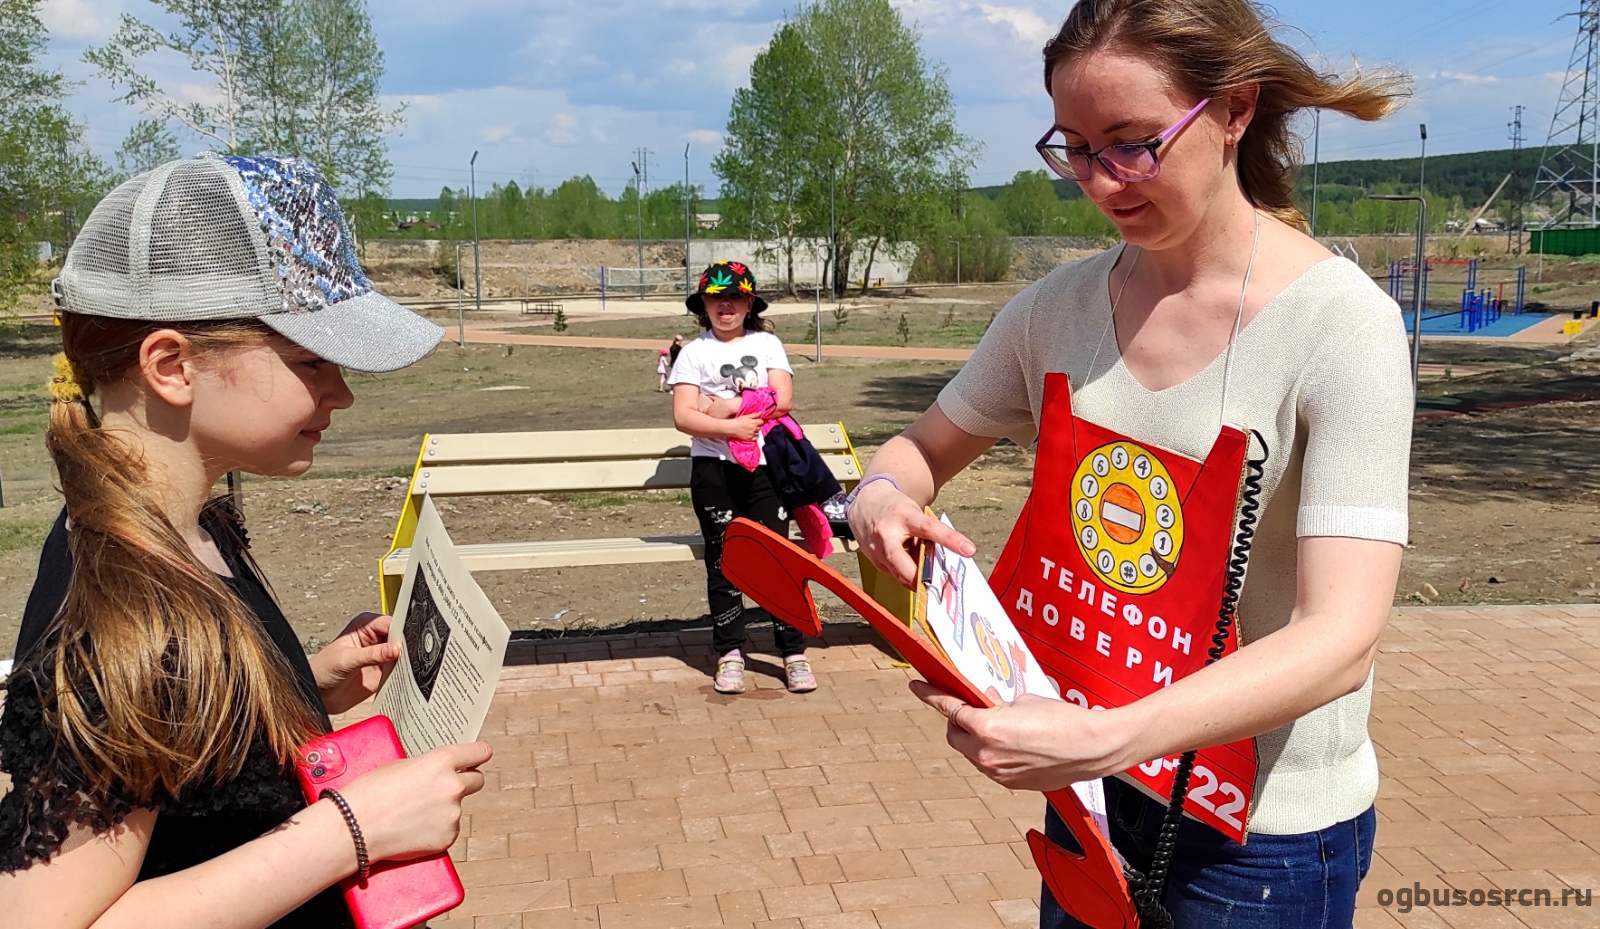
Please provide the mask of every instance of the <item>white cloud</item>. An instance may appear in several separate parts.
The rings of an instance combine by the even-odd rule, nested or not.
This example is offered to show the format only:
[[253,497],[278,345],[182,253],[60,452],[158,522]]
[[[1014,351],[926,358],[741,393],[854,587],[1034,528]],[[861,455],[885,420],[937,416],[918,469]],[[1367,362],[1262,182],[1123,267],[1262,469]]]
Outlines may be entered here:
[[[498,14],[515,14],[525,12],[529,4],[524,0],[452,0],[442,3],[437,0],[383,0],[370,6],[375,22],[383,17],[423,27],[449,25],[483,19]],[[537,17],[530,19],[536,26]]]
[[40,19],[54,37],[71,40],[94,41],[103,39],[110,35],[117,22],[123,6],[121,0],[46,0],[39,9]]
[[408,94],[410,95],[384,96],[382,102],[385,107],[392,107],[401,103],[405,108],[407,114],[424,114],[437,112],[443,105],[443,101],[440,95],[436,94]]
[[570,113],[558,113],[550,120],[542,138],[549,144],[561,147],[569,147],[576,144],[577,136],[574,130],[577,126],[577,118]]
[[[551,187],[568,178],[586,174],[615,196],[633,179],[628,165],[634,146],[653,148],[652,176],[658,161],[679,158],[674,176],[680,173],[684,126],[699,122],[689,113],[576,102],[564,91],[504,85],[434,94],[438,106],[411,110],[404,127],[387,146],[394,166],[394,192],[399,196],[430,195],[444,185],[465,186],[468,180],[467,161],[474,147],[481,150],[476,165],[479,189],[513,179],[525,186]],[[696,146],[691,157],[694,183],[716,185],[707,167],[714,150]]]
[[770,43],[766,40],[758,43],[737,44],[724,48],[721,55],[717,58],[714,71],[718,79],[719,89],[725,88],[729,90],[745,85],[749,79],[751,65]]
[[665,12],[674,13],[705,14],[714,14],[724,18],[741,17],[761,7],[760,0],[663,0],[658,0],[660,9]]
[[1439,70],[1429,75],[1431,79],[1449,81],[1466,84],[1495,84],[1500,82],[1501,78],[1495,75],[1453,71]]
[[[719,148],[731,92],[748,81],[750,64],[767,45],[778,22],[795,12],[795,0],[385,0],[368,4],[387,59],[386,103],[405,103],[406,124],[388,140],[397,196],[431,195],[442,185],[467,186],[467,158],[478,147],[478,187],[511,179],[544,187],[584,173],[615,195],[631,179],[630,152],[643,145],[677,178],[685,141],[691,143],[691,181],[716,189],[709,163]],[[1350,71],[1347,48],[1419,75],[1420,95],[1401,117],[1370,125],[1327,114],[1322,123],[1322,158],[1414,156],[1418,120],[1430,125],[1430,154],[1500,145],[1511,104],[1528,104],[1524,132],[1542,137],[1572,39],[1567,24],[1483,31],[1478,38],[1388,39],[1339,24],[1345,14],[1302,11],[1288,18],[1308,33],[1290,41],[1332,70]],[[926,61],[945,67],[961,128],[983,147],[973,181],[1001,184],[1017,171],[1041,168],[1030,144],[1052,117],[1042,82],[1039,53],[1071,3],[1060,0],[889,0],[918,33]],[[68,99],[96,152],[109,157],[139,114],[81,60],[82,45],[105,40],[123,9],[158,17],[154,3],[121,0],[43,0],[40,10],[52,32],[47,61],[77,82]],[[151,56],[152,76],[165,88],[188,99],[215,99],[209,81],[174,56]],[[180,132],[185,152],[202,147]]]
[[171,92],[173,97],[183,102],[213,106],[222,102],[224,97],[220,88],[213,84],[203,84],[191,82],[182,82],[174,85]]
[[979,9],[987,22],[1007,26],[1017,38],[1034,48],[1039,48],[1055,34],[1056,28],[1047,23],[1038,13],[1028,8],[985,4],[980,4]]

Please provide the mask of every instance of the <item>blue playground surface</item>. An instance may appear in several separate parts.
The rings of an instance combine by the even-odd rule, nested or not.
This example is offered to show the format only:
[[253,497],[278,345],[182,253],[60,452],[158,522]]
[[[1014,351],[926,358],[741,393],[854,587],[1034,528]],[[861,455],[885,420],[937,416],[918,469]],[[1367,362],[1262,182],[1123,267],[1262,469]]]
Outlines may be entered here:
[[[1505,338],[1530,327],[1548,318],[1550,314],[1536,313],[1508,314],[1501,315],[1498,319],[1480,326],[1473,332],[1467,332],[1463,323],[1463,315],[1458,309],[1443,313],[1433,308],[1425,311],[1423,319],[1423,335],[1455,335],[1492,338]],[[1406,308],[1402,314],[1407,330],[1411,329],[1412,319],[1410,309]]]

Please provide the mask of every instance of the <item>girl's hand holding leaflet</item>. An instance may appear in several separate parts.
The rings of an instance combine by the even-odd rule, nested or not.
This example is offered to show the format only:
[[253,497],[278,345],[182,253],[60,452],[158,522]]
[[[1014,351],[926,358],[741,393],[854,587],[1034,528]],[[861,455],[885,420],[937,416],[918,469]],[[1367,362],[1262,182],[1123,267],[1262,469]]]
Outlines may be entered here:
[[387,642],[391,617],[371,612],[364,612],[355,616],[340,634],[309,661],[326,709],[333,715],[345,712],[376,693],[392,670],[401,653],[401,644]]

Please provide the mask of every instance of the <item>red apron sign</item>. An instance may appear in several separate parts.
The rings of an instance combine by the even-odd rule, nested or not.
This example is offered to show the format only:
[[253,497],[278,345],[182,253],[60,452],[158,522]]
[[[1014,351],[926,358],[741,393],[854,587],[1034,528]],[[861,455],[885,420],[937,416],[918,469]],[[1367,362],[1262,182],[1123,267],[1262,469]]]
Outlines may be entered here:
[[[1240,430],[1224,426],[1204,463],[1124,436],[1074,416],[1068,382],[1063,374],[1049,374],[1046,383],[1032,492],[989,581],[1039,662],[1060,687],[1063,698],[1088,708],[1124,706],[1202,668],[1211,645],[1223,590],[1248,439]],[[1185,812],[1241,843],[1258,766],[1253,739],[1199,751],[1185,802]],[[1177,756],[1147,762],[1127,772],[1163,798],[1171,795]],[[1227,652],[1237,648],[1236,623],[1225,642]]]

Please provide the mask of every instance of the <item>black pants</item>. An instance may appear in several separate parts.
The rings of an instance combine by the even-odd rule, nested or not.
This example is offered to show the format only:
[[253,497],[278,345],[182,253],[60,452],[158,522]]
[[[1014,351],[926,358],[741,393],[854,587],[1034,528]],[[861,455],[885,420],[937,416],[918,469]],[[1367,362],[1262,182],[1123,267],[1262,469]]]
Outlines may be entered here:
[[[692,502],[705,542],[708,605],[713,624],[713,649],[718,656],[745,645],[745,613],[743,596],[721,571],[725,528],[735,517],[746,517],[787,536],[789,520],[766,465],[751,473],[735,462],[707,457],[693,457],[690,486]],[[784,657],[800,654],[805,648],[803,633],[774,619],[775,640],[779,654]]]

